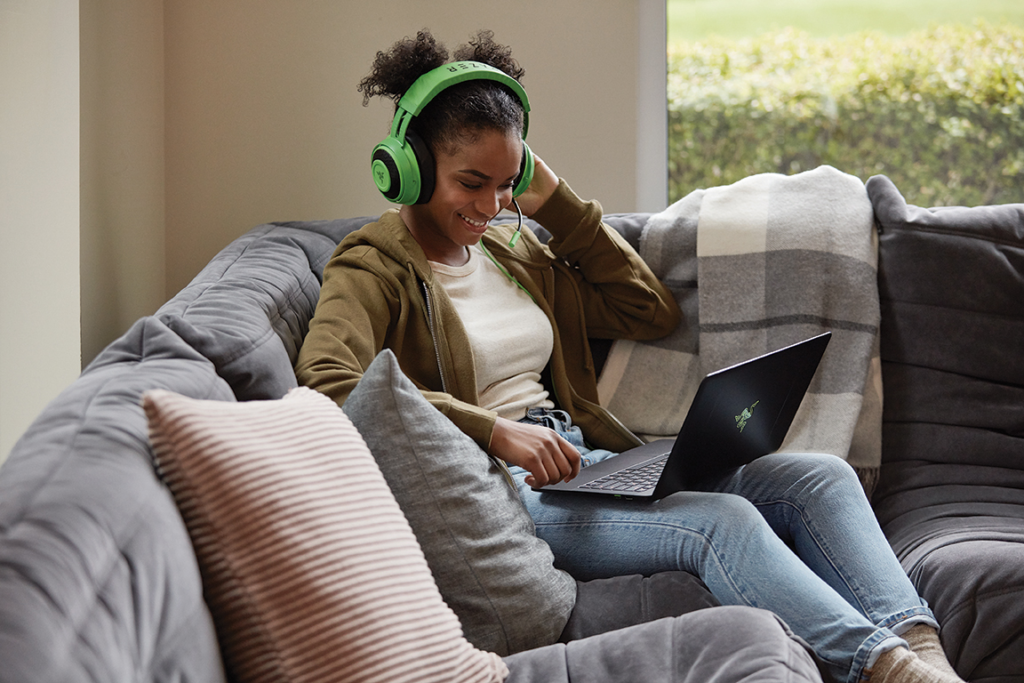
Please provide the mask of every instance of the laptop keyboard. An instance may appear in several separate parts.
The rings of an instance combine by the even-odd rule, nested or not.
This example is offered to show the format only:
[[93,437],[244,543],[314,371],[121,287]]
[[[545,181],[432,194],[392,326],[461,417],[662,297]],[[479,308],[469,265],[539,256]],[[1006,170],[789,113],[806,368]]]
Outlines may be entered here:
[[653,461],[618,471],[579,486],[580,489],[595,489],[628,492],[645,492],[654,488],[660,477],[668,458],[667,454]]

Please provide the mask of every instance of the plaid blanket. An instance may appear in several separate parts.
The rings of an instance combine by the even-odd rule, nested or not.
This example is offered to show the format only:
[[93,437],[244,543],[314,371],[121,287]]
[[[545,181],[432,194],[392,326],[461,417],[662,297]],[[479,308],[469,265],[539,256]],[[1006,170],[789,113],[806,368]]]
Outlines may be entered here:
[[677,298],[685,320],[670,336],[651,342],[616,341],[599,380],[600,401],[633,430],[649,439],[677,434],[703,375],[831,329],[834,335],[781,450],[792,452],[825,452],[843,457],[856,469],[870,496],[881,460],[882,385],[879,352],[879,308],[877,284],[877,239],[872,208],[862,181],[828,166],[792,176],[761,173],[728,186],[695,191],[649,219],[641,237],[640,254]]

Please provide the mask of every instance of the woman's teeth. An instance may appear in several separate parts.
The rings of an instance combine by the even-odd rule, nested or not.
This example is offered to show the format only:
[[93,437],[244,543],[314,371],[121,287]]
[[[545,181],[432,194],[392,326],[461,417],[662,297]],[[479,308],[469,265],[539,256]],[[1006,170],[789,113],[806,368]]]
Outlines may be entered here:
[[479,228],[485,227],[488,223],[485,221],[478,221],[471,219],[466,216],[460,214],[460,217],[469,224]]

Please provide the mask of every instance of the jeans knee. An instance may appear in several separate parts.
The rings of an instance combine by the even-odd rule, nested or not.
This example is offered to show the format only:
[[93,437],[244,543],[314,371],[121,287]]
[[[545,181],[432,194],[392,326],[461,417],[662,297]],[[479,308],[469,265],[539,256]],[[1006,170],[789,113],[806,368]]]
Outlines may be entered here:
[[752,502],[741,496],[732,494],[723,493],[714,495],[712,504],[715,508],[713,513],[716,519],[727,522],[730,526],[739,525],[744,527],[755,526],[764,522],[763,517]]
[[859,481],[855,471],[846,461],[839,457],[831,454],[816,453],[794,455],[792,462],[799,466],[798,478],[807,481],[813,481],[817,484],[833,484],[841,486],[854,485],[859,486]]
[[855,470],[848,462],[837,456],[826,454],[822,454],[818,456],[819,460],[819,466],[821,470],[823,478],[838,485],[857,491],[859,493],[862,489],[859,478]]

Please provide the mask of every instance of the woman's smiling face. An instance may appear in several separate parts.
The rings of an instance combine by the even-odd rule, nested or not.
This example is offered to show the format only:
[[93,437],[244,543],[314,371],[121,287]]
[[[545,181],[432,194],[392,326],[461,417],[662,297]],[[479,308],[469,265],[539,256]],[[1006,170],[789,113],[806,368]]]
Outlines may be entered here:
[[488,222],[511,203],[514,182],[519,172],[523,149],[520,137],[489,129],[475,134],[470,140],[461,144],[450,154],[440,150],[435,154],[436,168],[435,190],[427,204],[403,206],[401,212],[403,220],[430,260],[451,265],[462,265],[468,258],[467,247],[478,242],[486,230]]

